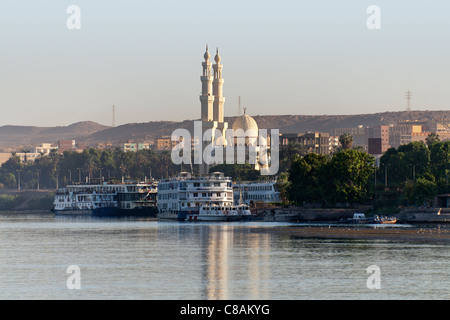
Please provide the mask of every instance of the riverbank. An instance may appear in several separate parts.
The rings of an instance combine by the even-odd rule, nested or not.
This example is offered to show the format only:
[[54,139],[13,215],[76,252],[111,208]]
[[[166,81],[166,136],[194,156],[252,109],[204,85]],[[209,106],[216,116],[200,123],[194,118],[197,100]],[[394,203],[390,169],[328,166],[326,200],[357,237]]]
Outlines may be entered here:
[[[358,208],[326,208],[322,209],[316,208],[315,209],[298,207],[278,208],[274,208],[258,209],[258,215],[265,221],[288,222],[336,222],[349,219],[353,217],[354,213],[366,213],[366,216],[370,216],[377,213],[368,206],[364,207],[362,206]],[[450,223],[450,208],[421,208],[413,207],[411,208],[406,208],[398,213],[394,213],[389,216],[396,216],[398,221],[405,223]]]
[[391,226],[387,227],[383,226],[378,227],[368,226],[339,226],[335,225],[321,226],[309,226],[300,224],[292,226],[284,226],[269,228],[255,228],[251,231],[258,232],[268,232],[280,235],[284,235],[301,238],[337,239],[358,240],[377,240],[400,241],[439,242],[450,243],[450,228],[443,228],[439,225],[430,225],[423,227],[397,227]]
[[54,196],[54,192],[47,190],[20,190],[0,189],[0,210],[5,211],[12,211],[16,212],[29,211],[48,211],[52,209]]

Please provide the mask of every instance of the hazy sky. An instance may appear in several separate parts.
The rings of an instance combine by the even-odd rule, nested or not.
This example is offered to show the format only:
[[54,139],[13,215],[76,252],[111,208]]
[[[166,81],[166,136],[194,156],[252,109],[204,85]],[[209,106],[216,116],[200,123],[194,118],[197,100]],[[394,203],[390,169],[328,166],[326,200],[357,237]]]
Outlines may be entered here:
[[[1,113],[0,124],[50,126],[65,125],[89,119],[110,126],[112,122],[112,104],[116,105],[116,124],[162,120],[198,119],[200,115],[201,65],[206,43],[213,52],[218,45],[222,57],[226,116],[237,115],[238,95],[250,115],[295,114],[353,114],[405,110],[405,93],[409,88],[413,93],[412,108],[420,110],[450,110],[450,0],[421,1],[409,0],[326,0],[294,1],[281,0],[197,1],[179,0],[165,1],[133,0],[1,0],[0,5],[0,38],[1,44],[0,99]],[[71,4],[81,8],[81,30],[69,30],[65,24],[69,16],[65,11]],[[369,5],[378,5],[381,11],[381,30],[369,30],[365,22],[371,15],[366,12]]]

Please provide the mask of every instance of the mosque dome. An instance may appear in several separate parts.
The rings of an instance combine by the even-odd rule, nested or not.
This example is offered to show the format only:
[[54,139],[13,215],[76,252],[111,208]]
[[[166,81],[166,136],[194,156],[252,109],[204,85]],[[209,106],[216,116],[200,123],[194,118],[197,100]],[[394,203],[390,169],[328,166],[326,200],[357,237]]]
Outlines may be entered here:
[[241,129],[249,136],[253,137],[257,137],[258,135],[258,126],[256,122],[252,117],[247,114],[246,115],[246,110],[244,107],[244,114],[236,119],[233,124],[232,127],[233,130]]

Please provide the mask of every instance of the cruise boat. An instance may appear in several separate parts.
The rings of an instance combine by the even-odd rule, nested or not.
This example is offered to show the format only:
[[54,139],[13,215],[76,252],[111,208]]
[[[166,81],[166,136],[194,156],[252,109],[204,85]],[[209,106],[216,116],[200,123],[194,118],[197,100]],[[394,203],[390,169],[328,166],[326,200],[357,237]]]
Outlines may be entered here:
[[252,217],[251,211],[247,205],[243,204],[236,206],[219,206],[215,205],[211,206],[204,206],[200,208],[198,215],[187,215],[186,220],[189,221],[235,221],[246,220]]
[[276,184],[276,180],[272,181],[252,181],[244,182],[233,184],[233,190],[235,203],[242,202],[248,205],[258,202],[273,203],[280,202],[280,194],[277,188]]
[[157,186],[152,183],[109,184],[105,182],[100,184],[83,184],[69,185],[56,191],[53,206],[53,211],[57,214],[87,214],[101,216],[126,215],[140,215],[155,216],[157,211],[156,202]]
[[233,204],[233,194],[231,178],[225,177],[223,173],[218,172],[205,176],[193,176],[189,173],[185,172],[181,172],[175,177],[161,180],[158,184],[158,199],[157,204],[158,208],[158,212],[157,216],[158,220],[174,220],[185,221],[188,216],[194,219],[198,216],[202,207],[209,207],[213,206],[224,207],[231,207]]
[[152,216],[156,217],[157,211],[157,183],[136,183],[134,184],[124,184],[122,188],[119,188],[117,193],[118,201],[118,214],[121,215],[146,216]]

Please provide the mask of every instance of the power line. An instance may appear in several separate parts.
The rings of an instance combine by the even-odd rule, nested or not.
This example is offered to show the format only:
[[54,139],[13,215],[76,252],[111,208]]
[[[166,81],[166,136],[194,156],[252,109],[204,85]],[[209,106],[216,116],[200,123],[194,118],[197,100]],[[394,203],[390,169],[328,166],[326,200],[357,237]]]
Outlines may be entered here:
[[407,110],[408,112],[411,111],[411,106],[412,92],[409,90],[408,90],[405,95],[407,102]]

